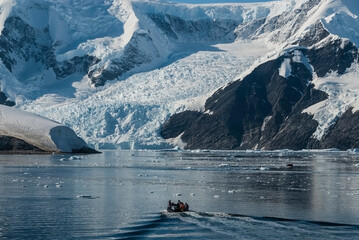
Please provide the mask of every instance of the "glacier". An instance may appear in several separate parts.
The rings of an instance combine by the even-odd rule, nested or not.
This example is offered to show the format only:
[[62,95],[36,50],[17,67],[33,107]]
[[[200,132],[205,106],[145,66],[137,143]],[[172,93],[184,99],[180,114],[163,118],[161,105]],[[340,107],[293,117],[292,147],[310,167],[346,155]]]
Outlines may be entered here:
[[[217,90],[233,81],[244,77],[260,64],[283,54],[305,35],[320,20],[333,38],[339,37],[348,39],[358,46],[358,5],[349,0],[295,1],[290,0],[244,4],[182,4],[158,1],[128,0],[66,0],[62,1],[48,0],[7,0],[1,2],[0,24],[1,36],[5,36],[9,19],[14,19],[32,34],[35,42],[25,39],[28,43],[26,51],[18,45],[11,45],[14,49],[18,48],[21,53],[28,53],[23,56],[12,51],[8,60],[0,63],[0,89],[15,103],[17,108],[35,113],[53,119],[70,127],[92,146],[101,149],[131,149],[168,148],[174,146],[159,135],[160,127],[170,115],[186,110],[203,110],[206,99]],[[313,76],[315,87],[330,94],[327,102],[307,110],[319,122],[318,131],[313,135],[319,139],[344,110],[354,106],[354,111],[359,108],[357,93],[358,87],[353,80],[359,78],[356,64],[340,78],[334,74],[322,77]],[[283,64],[284,77],[291,71]],[[344,77],[345,83],[340,83]]]

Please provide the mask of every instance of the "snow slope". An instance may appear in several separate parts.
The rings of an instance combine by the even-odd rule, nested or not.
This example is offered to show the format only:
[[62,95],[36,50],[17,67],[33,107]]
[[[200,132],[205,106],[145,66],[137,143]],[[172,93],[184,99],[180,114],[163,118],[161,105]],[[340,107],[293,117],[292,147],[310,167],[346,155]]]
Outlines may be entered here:
[[[313,1],[300,0],[294,1],[290,0],[245,4],[213,4],[201,5],[169,3],[160,1],[128,0],[66,0],[62,1],[48,0],[29,1],[23,0],[5,0],[1,2],[0,29],[9,17],[18,16],[35,29],[49,28],[49,36],[45,35],[42,41],[50,41],[56,61],[60,62],[69,61],[75,57],[91,56],[99,60],[83,71],[74,71],[63,77],[58,77],[52,68],[33,59],[18,61],[17,69],[33,69],[32,66],[38,66],[33,73],[19,78],[6,68],[4,63],[0,63],[1,88],[11,99],[16,101],[18,108],[33,112],[61,122],[75,130],[80,136],[93,146],[101,148],[156,148],[170,146],[159,135],[160,126],[171,114],[188,109],[203,109],[205,100],[217,89],[230,82],[244,76],[261,63],[284,54],[283,50],[292,47],[295,42],[306,34],[315,23],[321,21],[333,37],[339,36],[349,39],[358,46],[358,4],[350,0],[322,0],[312,6]],[[314,137],[320,138],[340,114],[351,106],[357,107],[356,94],[358,88],[353,82],[358,76],[357,67],[353,66],[346,75],[339,78],[334,74],[320,79],[314,75],[316,87],[329,93],[330,98],[327,103],[308,110],[320,124]],[[91,79],[110,75],[115,81],[107,81],[103,86],[95,88]],[[288,76],[290,70],[284,62],[280,69],[282,76]],[[338,84],[343,78],[347,79],[347,84]],[[342,111],[335,107],[339,104]],[[209,28],[210,32],[203,31]]]
[[48,152],[71,152],[76,149],[88,148],[87,144],[75,134],[73,130],[56,122],[35,114],[22,111],[15,108],[0,105],[0,135],[4,135],[21,139],[30,144]]
[[[49,117],[70,126],[92,145],[101,148],[136,148],[169,147],[158,134],[161,124],[173,113],[188,108],[202,108],[206,97],[217,88],[233,80],[270,50],[259,40],[249,44],[245,41],[230,42],[226,39],[222,40],[208,40],[197,43],[191,34],[181,34],[181,39],[171,39],[149,19],[148,15],[165,13],[188,21],[204,20],[210,23],[216,19],[229,19],[240,22],[248,21],[255,18],[265,17],[273,11],[279,12],[284,11],[284,7],[278,9],[279,3],[255,4],[246,4],[204,5],[199,6],[195,5],[140,1],[113,1],[106,4],[92,0],[92,5],[97,6],[103,14],[94,19],[91,24],[96,25],[95,30],[104,25],[102,17],[110,18],[115,17],[122,30],[110,35],[102,28],[100,32],[103,36],[94,36],[91,30],[85,38],[83,29],[93,29],[86,17],[94,10],[81,1],[74,1],[74,6],[70,6],[68,1],[46,1],[50,12],[50,30],[53,39],[56,39],[56,59],[65,60],[75,56],[90,54],[102,60],[91,68],[101,70],[101,66],[110,66],[112,60],[120,58],[135,33],[150,32],[153,43],[159,54],[150,62],[137,67],[127,74],[118,78],[119,82],[112,82],[95,89],[91,85],[87,76],[78,74],[65,78],[62,85],[56,84],[39,89],[35,83],[32,90],[24,92],[25,86],[4,69],[0,73],[6,78],[11,80],[3,83],[5,92],[17,99],[17,107]],[[22,3],[16,5],[13,14],[17,14],[24,7]],[[73,8],[80,9],[79,13],[71,14]],[[65,25],[65,29],[56,29],[60,25]],[[78,45],[70,44],[86,39]],[[70,39],[68,42],[60,39]],[[141,45],[137,48],[146,48]],[[15,94],[9,89],[14,89]],[[13,85],[17,82],[18,86]]]

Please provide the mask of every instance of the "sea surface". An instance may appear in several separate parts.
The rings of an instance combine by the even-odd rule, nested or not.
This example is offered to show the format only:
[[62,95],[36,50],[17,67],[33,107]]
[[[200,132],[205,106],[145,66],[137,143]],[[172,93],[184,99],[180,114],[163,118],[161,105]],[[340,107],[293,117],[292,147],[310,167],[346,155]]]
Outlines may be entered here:
[[[91,155],[0,155],[0,239],[267,239],[359,239],[359,154],[355,152],[317,151],[307,151],[295,152],[285,150],[273,152],[243,151],[234,152],[215,151],[106,151],[101,154]],[[167,200],[188,202],[191,211],[184,213],[166,213]]]

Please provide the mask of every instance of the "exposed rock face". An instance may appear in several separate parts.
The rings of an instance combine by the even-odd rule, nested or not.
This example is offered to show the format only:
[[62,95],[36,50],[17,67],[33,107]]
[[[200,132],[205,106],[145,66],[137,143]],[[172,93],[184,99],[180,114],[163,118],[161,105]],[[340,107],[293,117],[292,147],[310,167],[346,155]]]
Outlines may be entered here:
[[[41,71],[40,67],[32,66],[35,64],[40,63],[44,70],[52,69],[59,80],[77,72],[82,73],[87,73],[90,67],[98,62],[99,60],[92,56],[85,55],[80,57],[76,56],[69,60],[61,62],[57,61],[54,51],[53,44],[50,33],[49,28],[39,29],[34,28],[25,22],[19,17],[14,16],[6,19],[3,30],[0,37],[0,58],[8,70],[21,81],[26,81],[30,71],[30,73],[36,69],[37,71]],[[25,62],[31,62],[32,60],[33,64],[25,64]],[[32,65],[28,67],[23,67],[27,65]]]
[[324,77],[327,73],[337,71],[338,74],[343,74],[347,68],[349,68],[358,58],[358,49],[353,43],[348,40],[342,39],[336,39],[331,41],[323,46],[316,49],[312,49],[308,52],[308,56],[310,59],[315,71],[319,77]]
[[8,99],[9,98],[5,95],[6,94],[0,91],[0,104],[8,106],[14,106],[15,104],[16,103],[12,101]]
[[39,153],[44,152],[44,151],[20,139],[8,136],[0,136],[0,153],[3,152],[30,152]]
[[309,13],[312,10],[322,1],[320,0],[310,0],[302,5],[301,7],[292,11],[285,12],[285,13],[268,19],[262,18],[253,20],[240,25],[236,28],[235,33],[236,37],[242,39],[256,39],[262,37],[262,33],[271,33],[270,40],[275,43],[281,42],[285,41],[292,36],[297,33],[302,24],[308,19]]
[[[306,49],[302,47],[294,48],[286,52],[283,56],[260,65],[251,73],[242,80],[238,80],[219,90],[206,101],[204,113],[187,111],[173,116],[162,126],[162,137],[167,138],[174,138],[181,135],[181,140],[186,143],[187,149],[280,149],[284,148],[298,150],[308,148],[330,148],[334,147],[344,149],[358,147],[359,139],[357,132],[357,124],[359,113],[353,113],[349,110],[342,116],[321,141],[311,138],[319,123],[313,120],[313,116],[303,113],[303,110],[327,98],[327,93],[314,89],[314,85],[310,83],[312,79],[312,70],[309,64],[313,67],[316,74],[322,76],[334,71],[341,74],[354,63],[358,61],[358,49],[350,41],[341,39],[329,40],[323,46]],[[318,32],[317,39],[323,39],[328,35],[324,31]],[[311,42],[303,41],[303,43],[311,44]]]
[[[46,153],[46,151],[24,141],[25,140],[19,139],[14,137],[1,135],[0,138],[0,153],[4,152],[9,153],[37,153],[35,154],[42,153]],[[91,154],[95,153],[99,153],[99,152],[91,148],[85,147],[81,147],[83,148],[76,149],[72,149],[72,153]]]
[[201,116],[201,113],[193,111],[186,111],[175,115],[168,120],[164,125],[162,129],[162,136],[167,139],[170,138],[174,138],[181,134],[183,132],[193,124],[197,119],[197,118]]
[[100,86],[104,85],[107,80],[112,80],[116,78],[121,76],[127,72],[145,63],[149,63],[155,58],[159,56],[158,50],[154,44],[150,35],[146,32],[136,32],[132,37],[128,45],[127,44],[121,57],[112,60],[108,65],[100,67],[95,70],[91,71],[88,75],[92,83],[96,86]]
[[304,38],[300,39],[299,44],[301,46],[309,47],[319,42],[329,36],[330,34],[323,26],[323,24],[319,21],[315,23],[303,37]]
[[[169,37],[175,40],[182,42],[205,42],[205,43],[218,41],[223,39],[226,35],[232,32],[237,27],[239,23],[233,20],[222,20],[212,21],[208,19],[190,20],[185,20],[179,17],[174,16],[167,14],[156,14],[148,14],[149,18]],[[187,36],[184,38],[181,36]]]
[[338,120],[336,123],[328,133],[315,147],[320,148],[331,148],[348,149],[357,148],[359,145],[359,112],[352,112],[353,109],[348,109]]

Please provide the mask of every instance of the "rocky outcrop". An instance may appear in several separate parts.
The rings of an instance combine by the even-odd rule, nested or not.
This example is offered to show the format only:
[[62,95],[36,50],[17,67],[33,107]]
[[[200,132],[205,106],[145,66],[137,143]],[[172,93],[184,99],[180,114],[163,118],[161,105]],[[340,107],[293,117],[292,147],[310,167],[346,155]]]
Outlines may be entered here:
[[35,69],[38,71],[52,69],[59,80],[75,73],[81,73],[85,74],[90,70],[88,69],[99,61],[99,60],[92,56],[87,55],[81,56],[75,56],[69,60],[59,61],[57,60],[54,52],[53,41],[48,27],[41,29],[36,29],[28,24],[19,17],[13,16],[6,19],[3,29],[0,36],[0,58],[7,69],[21,81],[26,81],[28,76],[36,67],[32,65],[40,62],[43,69]]
[[147,13],[148,17],[155,23],[157,27],[163,31],[168,37],[174,40],[181,42],[187,42],[204,43],[215,42],[221,40],[230,33],[232,33],[239,24],[239,22],[232,20],[223,20],[219,19],[215,20],[211,19],[185,20],[179,17],[167,14],[151,13]]
[[39,149],[39,148],[28,143],[20,139],[14,137],[6,136],[2,136],[4,135],[0,136],[0,153],[3,152],[10,153],[8,152],[12,152],[21,153],[19,152],[26,153],[43,153],[46,151]]
[[135,33],[134,33],[130,41],[126,46],[121,57],[113,59],[109,63],[102,66],[94,70],[89,72],[88,76],[95,87],[104,85],[106,81],[110,80],[114,80],[115,78],[119,77],[142,64],[149,63],[157,57],[159,57],[159,53],[156,46],[155,46],[151,37],[146,31],[140,31]]
[[[179,136],[188,149],[287,149],[298,150],[308,148],[336,148],[345,149],[358,147],[359,136],[356,132],[359,113],[353,113],[349,110],[339,119],[322,140],[313,139],[312,136],[318,126],[318,122],[314,120],[312,115],[302,112],[306,108],[324,100],[328,97],[326,93],[315,89],[312,83],[312,67],[319,77],[335,71],[339,74],[343,73],[354,63],[358,61],[358,50],[350,41],[341,39],[332,40],[329,36],[325,45],[308,49],[301,47],[291,49],[277,59],[261,64],[242,80],[238,80],[219,90],[206,100],[204,113],[188,111],[174,115],[164,124],[161,131],[164,138],[175,138]],[[321,36],[325,38],[326,33],[319,33]]]
[[318,77],[324,77],[328,73],[333,72],[337,72],[338,74],[342,74],[356,61],[357,61],[359,56],[357,47],[351,42],[345,39],[332,39],[326,44],[317,48],[310,49],[308,52],[308,56],[312,65]]
[[[325,99],[326,95],[313,89],[313,85],[309,84],[311,73],[304,64],[291,61],[292,73],[286,78],[279,75],[279,69],[284,60],[293,58],[295,49],[287,55],[265,63],[259,66],[250,74],[242,80],[236,81],[212,95],[206,102],[205,113],[186,112],[176,115],[163,125],[162,134],[165,138],[172,137],[177,137],[182,129],[173,123],[178,122],[188,123],[181,127],[191,125],[183,129],[182,141],[186,143],[188,149],[228,149],[277,148],[278,144],[287,148],[305,148],[308,141],[317,126],[316,122],[307,114],[297,114],[309,106]],[[306,130],[301,132],[301,134],[295,133],[302,123],[306,123]],[[285,139],[289,132],[296,134],[295,138]]]
[[299,8],[293,10],[287,11],[282,14],[275,16],[271,18],[265,18],[255,19],[251,21],[245,22],[239,25],[234,32],[237,38],[244,39],[257,39],[263,37],[263,34],[269,34],[270,38],[269,38],[272,42],[277,43],[284,42],[291,37],[296,34],[304,22],[309,19],[307,18],[311,15],[309,14],[316,6],[320,4],[321,0],[311,0],[306,2]]
[[[15,137],[0,135],[0,154],[3,153],[7,153],[7,154],[11,153],[30,154],[39,154],[52,153],[31,144],[21,139]],[[76,149],[72,149],[71,153],[86,154],[91,154],[100,153],[94,149],[87,147],[81,147],[83,148]]]
[[0,91],[0,104],[8,106],[10,106],[10,107],[15,105],[15,102],[8,99],[9,98],[5,95],[6,94]]
[[326,149],[331,148],[336,148],[345,150],[346,149],[351,149],[358,148],[359,144],[359,111],[353,112],[353,108],[350,108],[341,116],[331,128],[321,141],[312,141],[312,148],[322,148]]

